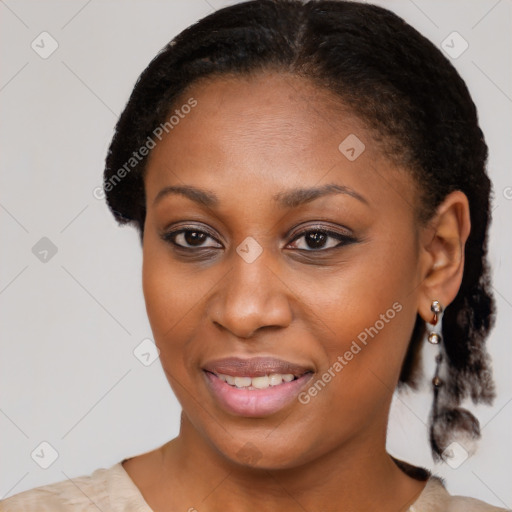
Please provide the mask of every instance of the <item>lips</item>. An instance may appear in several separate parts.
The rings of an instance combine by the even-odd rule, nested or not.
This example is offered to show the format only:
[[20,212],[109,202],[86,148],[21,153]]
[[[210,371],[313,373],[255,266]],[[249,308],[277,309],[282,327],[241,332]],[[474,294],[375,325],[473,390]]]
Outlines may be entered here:
[[203,368],[208,388],[214,399],[222,409],[229,413],[241,416],[252,417],[265,417],[276,413],[291,403],[312,376],[313,369],[301,365],[278,359],[265,357],[257,357],[252,359],[229,358],[213,361],[205,364]]
[[258,357],[247,359],[232,357],[209,362],[203,366],[203,370],[216,374],[229,375],[235,377],[261,377],[266,375],[277,374],[285,375],[291,374],[295,377],[300,377],[313,369],[283,360],[267,357]]

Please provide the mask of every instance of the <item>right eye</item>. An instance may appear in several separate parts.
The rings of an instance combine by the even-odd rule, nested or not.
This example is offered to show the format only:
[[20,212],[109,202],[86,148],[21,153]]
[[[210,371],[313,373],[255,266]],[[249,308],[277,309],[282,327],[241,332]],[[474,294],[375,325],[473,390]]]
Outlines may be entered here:
[[[167,242],[169,242],[182,249],[190,250],[208,248],[221,248],[222,246],[214,237],[207,232],[195,228],[190,227],[186,228],[182,228],[172,231],[167,232],[162,235],[162,239]],[[205,242],[210,239],[210,243],[206,245]]]

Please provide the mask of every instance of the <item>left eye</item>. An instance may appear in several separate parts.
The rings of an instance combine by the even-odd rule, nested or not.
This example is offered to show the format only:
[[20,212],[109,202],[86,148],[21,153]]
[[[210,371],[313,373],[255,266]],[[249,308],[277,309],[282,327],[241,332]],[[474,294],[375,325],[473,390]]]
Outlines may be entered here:
[[[352,237],[335,232],[317,229],[313,230],[309,230],[301,233],[291,242],[296,244],[295,249],[310,251],[331,249],[355,241]],[[302,239],[304,240],[300,243],[296,242]]]

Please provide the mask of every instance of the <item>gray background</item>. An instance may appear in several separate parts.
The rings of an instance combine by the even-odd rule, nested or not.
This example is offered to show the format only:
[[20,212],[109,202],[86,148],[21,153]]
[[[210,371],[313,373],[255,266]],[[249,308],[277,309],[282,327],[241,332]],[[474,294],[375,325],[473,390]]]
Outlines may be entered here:
[[[93,197],[93,190],[100,184],[104,158],[117,119],[137,77],[157,51],[183,28],[228,2],[209,0],[149,1],[46,1],[0,0],[1,69],[0,74],[1,155],[0,218],[2,233],[0,277],[1,350],[0,447],[1,451],[0,496],[7,496],[35,486],[82,475],[158,446],[177,434],[180,410],[157,361],[146,367],[132,353],[142,340],[151,337],[141,290],[141,251],[135,230],[117,227],[104,202]],[[419,393],[407,393],[394,397],[388,447],[395,456],[430,468],[447,479],[449,492],[474,496],[500,506],[512,507],[510,479],[512,408],[511,363],[512,293],[510,218],[512,213],[511,136],[511,0],[445,1],[377,1],[395,11],[439,46],[455,30],[469,43],[469,48],[453,61],[471,89],[490,148],[489,172],[496,188],[490,252],[498,309],[497,325],[489,341],[499,395],[493,407],[479,406],[475,410],[483,425],[483,438],[477,454],[455,469],[443,464],[434,466],[429,453],[425,426],[431,401],[428,385]],[[56,254],[33,253],[32,248],[45,236],[58,248]],[[45,60],[31,48],[32,41],[47,52],[52,45],[43,30],[59,43],[57,50]],[[59,456],[47,470],[39,466],[51,461],[52,449],[39,443],[45,441],[55,449]],[[433,351],[426,353],[426,376],[431,378]]]

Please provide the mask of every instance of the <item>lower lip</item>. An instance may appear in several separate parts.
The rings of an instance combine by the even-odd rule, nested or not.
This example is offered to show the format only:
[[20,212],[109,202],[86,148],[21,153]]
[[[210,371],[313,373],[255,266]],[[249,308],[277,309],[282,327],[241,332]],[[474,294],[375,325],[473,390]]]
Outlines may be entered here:
[[293,401],[297,396],[300,390],[313,375],[308,373],[293,381],[287,382],[264,389],[256,389],[250,390],[241,388],[237,388],[228,384],[210,372],[204,372],[211,391],[223,409],[230,413],[242,416],[251,417],[265,417],[276,413]]

